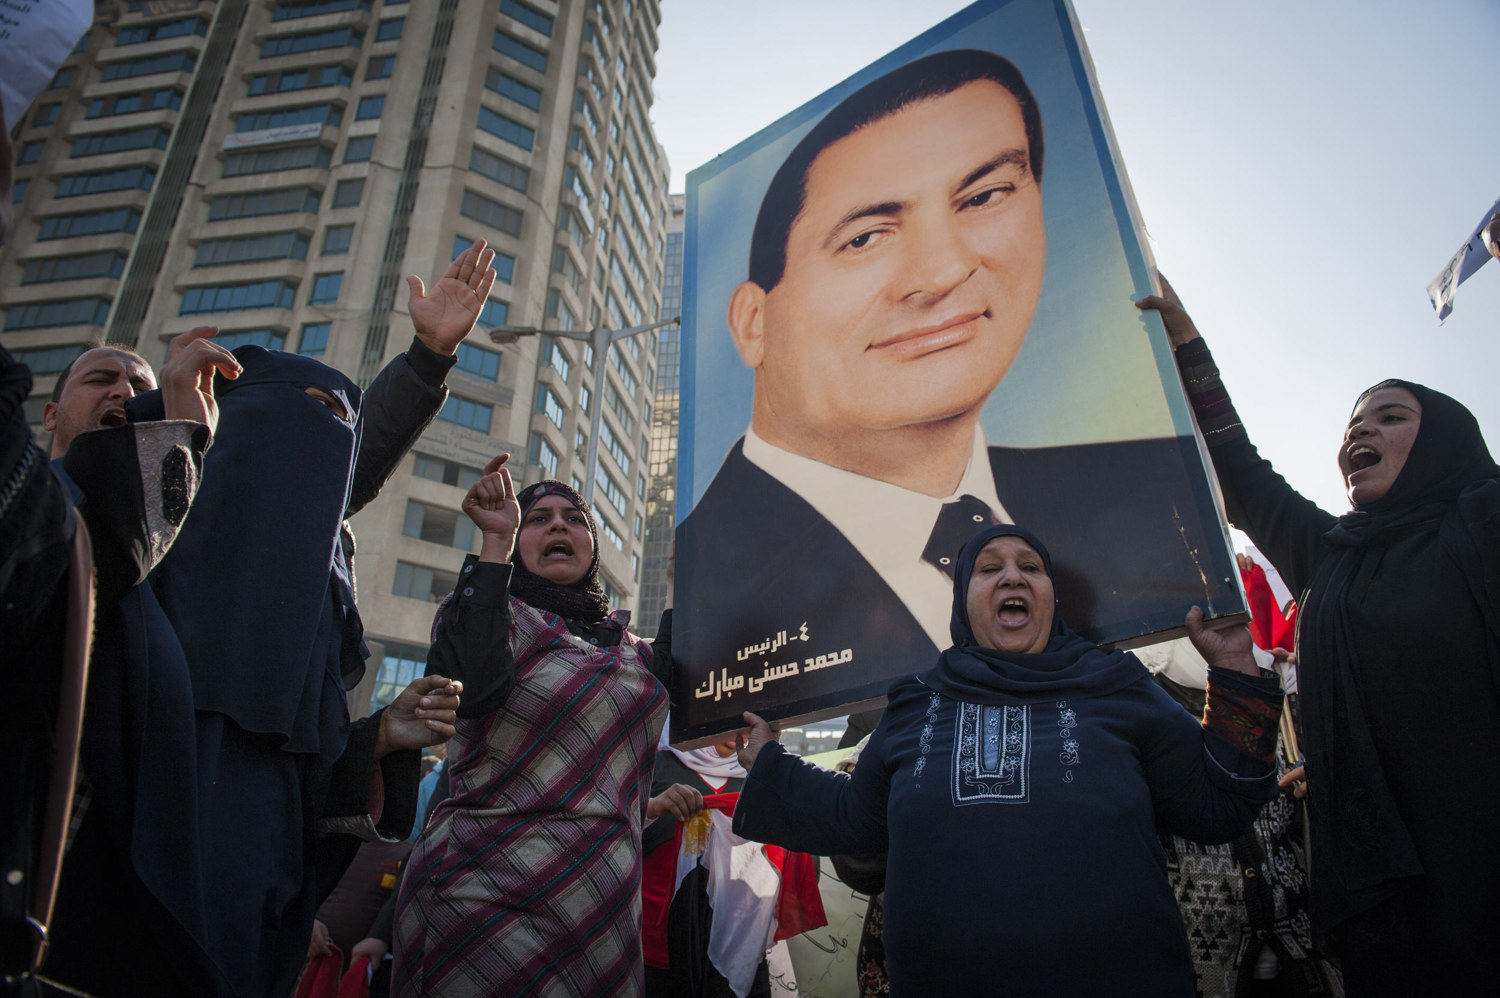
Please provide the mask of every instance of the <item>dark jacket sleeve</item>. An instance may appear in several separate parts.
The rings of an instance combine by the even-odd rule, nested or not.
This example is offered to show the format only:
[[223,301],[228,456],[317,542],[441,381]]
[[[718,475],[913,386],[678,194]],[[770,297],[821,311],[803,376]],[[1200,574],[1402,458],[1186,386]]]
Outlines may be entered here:
[[733,830],[742,837],[817,855],[855,854],[868,855],[883,853],[887,846],[886,811],[890,788],[889,772],[880,749],[880,735],[877,731],[852,775],[826,770],[804,761],[775,742],[764,745],[747,777],[734,814]]
[[657,635],[651,643],[652,655],[651,671],[667,690],[671,691],[674,666],[672,656],[672,609],[668,608],[663,611],[659,624]]
[[130,588],[142,582],[169,549],[189,511],[202,477],[203,458],[212,438],[206,426],[185,419],[137,422],[78,434],[61,462],[64,473],[79,488],[78,511],[89,525],[94,548],[101,605],[119,600]]
[[1142,748],[1141,760],[1159,820],[1169,832],[1212,845],[1231,841],[1248,829],[1263,805],[1275,795],[1277,770],[1274,755],[1283,696],[1276,678],[1258,679],[1222,669],[1210,669],[1205,719],[1199,724],[1154,682],[1144,684],[1157,715],[1151,727],[1156,736]]
[[346,516],[352,516],[377,496],[383,486],[446,401],[447,393],[444,381],[457,358],[443,356],[427,348],[414,338],[407,352],[388,363],[364,392],[360,412],[361,436]]
[[1337,519],[1295,491],[1254,448],[1241,424],[1204,341],[1200,338],[1178,347],[1176,357],[1196,419],[1208,446],[1231,524],[1243,530],[1284,576],[1295,593],[1300,594],[1307,586],[1320,554],[1320,539]]
[[433,642],[427,658],[427,673],[463,682],[464,692],[457,716],[466,719],[480,717],[503,706],[514,683],[514,663],[510,641],[513,622],[509,607],[510,564],[481,562],[473,553],[465,557],[458,586],[449,602],[440,609]]

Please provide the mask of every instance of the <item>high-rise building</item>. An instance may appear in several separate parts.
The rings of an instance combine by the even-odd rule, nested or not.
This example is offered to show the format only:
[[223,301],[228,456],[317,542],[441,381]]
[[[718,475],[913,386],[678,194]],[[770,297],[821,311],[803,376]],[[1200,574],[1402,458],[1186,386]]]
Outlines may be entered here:
[[[668,594],[667,571],[675,534],[679,408],[680,325],[665,329],[659,338],[656,353],[656,388],[651,428],[650,463],[647,491],[644,561],[637,622],[642,634],[655,634]],[[684,254],[685,195],[670,195],[670,211],[666,226],[666,243],[661,292],[663,317],[680,316]]]
[[[365,384],[410,342],[404,274],[430,282],[464,246],[481,236],[495,246],[497,279],[480,324],[553,330],[621,329],[660,319],[669,167],[649,121],[660,11],[657,0],[299,0],[158,0],[117,5],[118,16],[91,29],[16,128],[16,225],[0,253],[0,337],[37,377],[27,414],[37,423],[58,371],[90,341],[130,345],[159,367],[172,337],[200,324],[217,324],[225,346],[253,343],[318,357]],[[479,542],[459,507],[464,491],[490,456],[508,450],[518,485],[548,476],[583,486],[592,406],[604,406],[593,500],[600,527],[601,576],[618,606],[635,606],[644,542],[657,334],[636,335],[611,345],[597,385],[588,344],[542,332],[498,347],[481,328],[460,349],[446,405],[378,500],[355,518],[359,596],[367,634],[385,657],[355,700],[386,699],[422,670],[435,600],[452,587],[463,554]]]

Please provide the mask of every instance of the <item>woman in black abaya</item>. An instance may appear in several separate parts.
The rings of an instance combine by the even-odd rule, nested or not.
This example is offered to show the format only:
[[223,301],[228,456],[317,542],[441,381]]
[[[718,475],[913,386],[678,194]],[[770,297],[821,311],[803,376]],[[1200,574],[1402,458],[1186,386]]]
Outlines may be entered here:
[[1340,446],[1338,463],[1354,508],[1337,518],[1297,494],[1253,448],[1237,418],[1206,347],[1169,287],[1166,297],[1147,297],[1138,304],[1161,311],[1223,491],[1230,519],[1263,550],[1301,596],[1298,645],[1311,825],[1311,886],[1314,929],[1334,936],[1351,995],[1475,994],[1489,991],[1500,976],[1500,769],[1493,764],[1500,756],[1500,474],[1472,414],[1455,399],[1404,380],[1382,382],[1360,396]]

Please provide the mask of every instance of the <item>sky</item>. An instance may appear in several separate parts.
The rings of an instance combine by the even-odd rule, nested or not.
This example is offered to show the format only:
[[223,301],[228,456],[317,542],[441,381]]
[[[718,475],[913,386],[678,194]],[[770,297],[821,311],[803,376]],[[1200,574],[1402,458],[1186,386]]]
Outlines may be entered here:
[[[1074,0],[1110,120],[1159,267],[1171,280],[1211,347],[1252,440],[1297,489],[1332,513],[1348,509],[1334,459],[1358,392],[1387,377],[1400,377],[1444,391],[1470,407],[1500,453],[1500,262],[1491,261],[1460,287],[1452,315],[1440,325],[1424,290],[1500,197],[1500,118],[1493,95],[1500,66],[1500,5],[1491,0],[1440,0],[1418,5],[1396,0],[1270,0],[1248,5],[1177,0]],[[752,6],[726,0],[663,0],[653,121],[673,167],[673,192],[684,190],[684,175],[967,4],[939,0],[765,0]]]

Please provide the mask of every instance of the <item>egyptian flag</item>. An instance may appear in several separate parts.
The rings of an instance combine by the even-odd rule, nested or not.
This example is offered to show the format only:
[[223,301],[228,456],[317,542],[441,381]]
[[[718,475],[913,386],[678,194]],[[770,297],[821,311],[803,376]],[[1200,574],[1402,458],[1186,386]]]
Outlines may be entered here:
[[667,918],[671,903],[684,879],[699,865],[708,870],[707,890],[713,916],[707,950],[709,960],[739,997],[747,994],[767,950],[776,942],[827,924],[817,883],[817,858],[744,839],[732,833],[732,818],[738,792],[704,796],[705,810],[686,822],[678,822],[673,842],[662,844],[645,857],[643,875],[643,939],[647,964],[668,967]]

